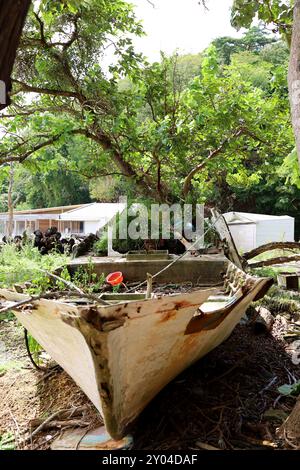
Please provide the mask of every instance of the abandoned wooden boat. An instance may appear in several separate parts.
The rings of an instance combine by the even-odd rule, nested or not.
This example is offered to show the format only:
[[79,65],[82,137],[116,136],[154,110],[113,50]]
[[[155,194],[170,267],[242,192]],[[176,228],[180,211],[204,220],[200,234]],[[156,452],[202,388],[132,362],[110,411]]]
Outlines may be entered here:
[[[272,280],[267,278],[257,278],[247,275],[230,262],[224,280],[223,290],[212,288],[200,289],[189,293],[142,300],[126,301],[106,306],[92,304],[78,305],[76,301],[39,299],[21,309],[12,309],[20,322],[44,348],[66,371],[82,389],[102,415],[108,432],[113,438],[118,439],[125,435],[129,426],[156,394],[167,384],[186,368],[223,342],[228,337],[239,322],[252,301],[261,298],[272,284]],[[0,295],[7,302],[16,302],[29,297],[9,290],[1,289]]]

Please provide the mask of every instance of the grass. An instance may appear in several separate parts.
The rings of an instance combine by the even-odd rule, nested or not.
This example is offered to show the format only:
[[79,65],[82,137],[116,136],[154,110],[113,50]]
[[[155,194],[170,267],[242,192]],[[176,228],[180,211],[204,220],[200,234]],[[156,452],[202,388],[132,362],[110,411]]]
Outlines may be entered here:
[[21,362],[12,360],[13,361],[9,361],[2,364],[0,362],[0,375],[2,375],[8,371],[11,370],[21,370],[22,366],[22,364]]
[[[14,244],[8,244],[1,247],[0,256],[0,288],[8,288],[12,287],[16,284],[22,284],[26,281],[30,281],[30,285],[25,289],[26,293],[33,295],[40,294],[54,288],[57,290],[64,290],[66,287],[64,283],[60,281],[54,281],[44,273],[40,269],[52,272],[60,267],[60,277],[67,281],[71,281],[71,277],[66,266],[70,260],[70,256],[59,254],[54,252],[47,255],[42,256],[37,249],[28,244],[19,251]],[[74,275],[72,282],[86,292],[90,293],[100,291],[106,278],[103,275],[99,277],[94,271],[94,266],[91,258],[86,268],[80,267]],[[37,364],[41,365],[41,353],[43,349],[32,336],[28,333],[28,342],[29,348],[34,359]],[[10,311],[0,315],[0,321],[9,321],[15,317]],[[7,369],[14,366],[7,364],[4,366],[0,366],[0,374],[5,373]]]
[[15,283],[22,283],[26,281],[30,281],[34,284],[39,285],[43,288],[47,288],[47,284],[51,285],[49,279],[42,273],[37,270],[42,269],[49,271],[52,271],[68,263],[71,258],[65,255],[54,253],[43,256],[39,253],[38,249],[28,245],[17,251],[15,244],[8,244],[1,247],[0,256],[0,288],[12,287]]
[[[39,294],[53,286],[53,281],[47,277],[44,273],[38,270],[41,269],[48,271],[52,271],[67,264],[71,258],[66,255],[59,254],[54,252],[44,256],[39,253],[38,249],[29,244],[18,250],[14,244],[6,244],[1,247],[0,256],[0,288],[8,288],[12,287],[16,284],[23,283],[30,280],[31,286],[27,292],[31,294]],[[42,349],[35,339],[29,335],[29,346],[35,360],[38,364],[40,361],[40,353]],[[16,361],[12,361],[4,364],[0,364],[0,375],[2,375],[11,369],[20,368]],[[15,317],[10,311],[0,315],[0,321],[9,321]]]
[[15,439],[12,433],[5,433],[2,435],[0,435],[0,451],[3,450],[15,450]]
[[1,322],[2,321],[7,322],[12,321],[16,318],[15,317],[13,313],[11,312],[5,312],[7,313],[0,314],[0,324]]

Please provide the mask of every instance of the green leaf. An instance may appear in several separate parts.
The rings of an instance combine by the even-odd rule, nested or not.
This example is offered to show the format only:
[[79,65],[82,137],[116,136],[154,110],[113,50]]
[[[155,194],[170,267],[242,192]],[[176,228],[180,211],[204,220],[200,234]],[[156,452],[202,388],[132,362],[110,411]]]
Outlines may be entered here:
[[278,388],[279,393],[286,396],[298,396],[300,393],[300,381],[297,382],[291,385],[286,384],[279,387]]

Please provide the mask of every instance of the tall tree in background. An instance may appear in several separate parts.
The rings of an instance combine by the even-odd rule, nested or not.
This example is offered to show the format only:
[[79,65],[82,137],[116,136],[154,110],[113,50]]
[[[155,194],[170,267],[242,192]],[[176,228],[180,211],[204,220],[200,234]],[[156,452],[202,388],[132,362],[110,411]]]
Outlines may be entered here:
[[290,60],[288,79],[290,98],[291,105],[292,119],[295,136],[299,165],[300,165],[300,0],[294,0],[293,24],[291,45]]
[[288,77],[288,81],[292,121],[295,137],[299,167],[300,165],[300,65],[300,0],[266,0],[262,2],[245,0],[234,0],[232,11],[232,23],[236,28],[244,27],[249,28],[256,16],[266,24],[273,24],[274,31],[282,34],[290,47],[290,60]]
[[[26,162],[36,166],[38,172],[45,171],[52,177],[57,169],[90,177],[117,177],[122,180],[118,190],[123,190],[128,180],[128,189],[135,191],[134,196],[141,195],[160,201],[207,199],[216,186],[220,187],[220,198],[226,192],[230,181],[245,186],[262,180],[272,164],[277,165],[290,150],[290,134],[287,122],[287,107],[268,82],[269,71],[266,79],[262,80],[256,76],[249,77],[248,70],[260,69],[251,61],[253,56],[259,61],[259,53],[267,39],[259,32],[250,31],[243,47],[248,55],[245,60],[243,76],[239,71],[239,64],[227,66],[220,61],[216,47],[209,48],[204,54],[187,58],[193,62],[193,73],[186,65],[186,58],[162,56],[161,61],[150,65],[133,51],[131,34],[141,34],[141,28],[126,1],[91,0],[87,2],[42,0],[31,12],[26,25],[14,77],[13,104],[1,120],[6,123],[7,133],[0,142],[0,164],[11,161]],[[48,191],[51,199],[57,196],[55,187]],[[34,201],[48,200],[35,192]],[[115,53],[102,60],[109,49]],[[74,150],[63,152],[59,150],[71,146]],[[25,99],[29,92],[31,100]]]

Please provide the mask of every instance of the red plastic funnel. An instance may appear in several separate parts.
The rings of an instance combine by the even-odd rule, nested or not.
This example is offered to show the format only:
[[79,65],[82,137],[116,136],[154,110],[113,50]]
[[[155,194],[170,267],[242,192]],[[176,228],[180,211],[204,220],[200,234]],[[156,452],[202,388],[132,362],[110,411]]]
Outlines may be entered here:
[[106,282],[111,285],[114,286],[116,286],[122,283],[123,281],[123,276],[122,272],[113,272],[115,273],[110,273],[106,278]]

